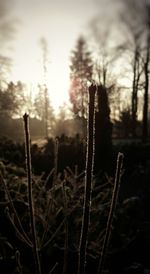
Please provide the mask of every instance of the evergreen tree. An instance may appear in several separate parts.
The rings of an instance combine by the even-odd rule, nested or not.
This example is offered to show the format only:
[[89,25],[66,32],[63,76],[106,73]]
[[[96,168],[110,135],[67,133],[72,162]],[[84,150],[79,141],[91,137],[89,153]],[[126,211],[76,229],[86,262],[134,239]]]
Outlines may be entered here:
[[87,117],[87,112],[88,94],[87,87],[88,81],[91,81],[92,77],[93,64],[92,62],[91,53],[88,51],[86,42],[84,38],[80,37],[77,42],[75,49],[72,52],[70,70],[71,70],[70,75],[70,79],[71,83],[70,88],[70,101],[73,107],[73,111],[75,115],[82,118],[83,119]]
[[15,114],[16,114],[18,108],[18,104],[16,98],[16,93],[14,92],[14,88],[15,86],[13,82],[10,82],[7,86],[7,88],[5,89],[0,89],[0,117],[2,118],[3,116],[9,118],[10,118]]
[[15,83],[11,81],[6,85],[8,86],[0,90],[0,115],[3,113],[11,118],[17,117],[21,117],[22,119],[22,115],[26,112],[30,113],[29,112],[29,108],[30,110],[32,106],[32,99],[27,89],[27,86],[23,83],[19,81],[16,83]]
[[46,87],[42,85],[39,85],[38,87],[38,91],[35,97],[34,104],[35,111],[35,115],[38,119],[42,120],[45,126],[45,136],[46,138],[49,137],[49,134],[52,135],[52,132],[55,118],[54,117],[54,111],[49,98],[46,90],[46,98],[45,95],[45,91]]
[[94,168],[94,173],[96,174],[100,172],[100,171],[107,172],[111,172],[112,156],[112,124],[110,120],[110,111],[107,92],[106,88],[104,86],[100,85],[97,89],[97,93],[98,109],[95,114],[95,156],[94,163],[95,161]]
[[12,60],[9,56],[10,54],[9,49],[10,51],[10,47],[8,47],[9,43],[13,41],[14,35],[16,31],[16,26],[14,18],[11,15],[11,11],[13,7],[13,1],[6,0],[6,1],[1,0],[0,3],[0,49],[0,89],[7,88],[8,78],[9,75],[10,77],[10,73],[12,64]]

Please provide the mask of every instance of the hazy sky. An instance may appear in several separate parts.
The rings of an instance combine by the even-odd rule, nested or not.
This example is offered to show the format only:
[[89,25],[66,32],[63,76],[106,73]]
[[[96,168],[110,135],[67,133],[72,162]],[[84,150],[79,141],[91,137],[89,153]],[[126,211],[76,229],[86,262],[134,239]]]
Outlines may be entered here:
[[50,86],[49,89],[54,104],[61,104],[64,99],[67,98],[68,90],[69,64],[69,58],[71,50],[74,48],[76,41],[80,34],[85,34],[88,23],[97,13],[98,6],[95,0],[77,0],[75,1],[69,0],[15,0],[15,4],[12,10],[14,17],[18,19],[17,30],[13,44],[14,49],[12,53],[14,65],[12,69],[12,78],[15,80],[21,80],[27,82],[40,82],[43,80],[42,65],[42,50],[39,41],[41,37],[45,37],[48,43],[48,56],[49,62],[47,79]]
[[[112,45],[112,41],[121,43],[120,38],[116,39],[120,24],[117,24],[117,28],[112,33],[111,29],[118,15],[123,3],[127,0],[0,0],[0,4],[8,3],[8,8],[9,12],[16,21],[16,31],[14,41],[10,41],[9,47],[12,49],[8,54],[13,60],[12,73],[10,79],[14,81],[20,80],[29,84],[43,83],[42,49],[39,42],[42,36],[47,40],[48,46],[48,65],[47,82],[50,95],[52,100],[55,105],[61,105],[63,101],[67,99],[69,86],[69,65],[71,52],[74,48],[79,35],[86,34],[88,30],[89,22],[97,16],[100,20],[100,28],[105,25],[105,20],[108,21],[106,25],[108,31],[110,32],[109,37],[110,42]],[[126,38],[123,31],[121,31],[123,39]],[[115,38],[110,39],[112,34]],[[128,14],[125,11],[125,16]]]

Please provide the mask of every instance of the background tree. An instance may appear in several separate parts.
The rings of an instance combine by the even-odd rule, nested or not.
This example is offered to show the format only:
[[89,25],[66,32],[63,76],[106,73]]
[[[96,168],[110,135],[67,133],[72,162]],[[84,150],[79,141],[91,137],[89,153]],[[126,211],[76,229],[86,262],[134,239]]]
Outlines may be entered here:
[[121,111],[120,116],[120,121],[121,131],[123,135],[122,136],[122,137],[127,138],[129,138],[130,137],[132,133],[133,117],[132,117],[130,108],[128,107],[129,108],[125,108]]
[[120,80],[124,74],[123,70],[123,66],[120,67],[120,63],[124,61],[121,47],[123,39],[122,38],[119,31],[117,22],[116,18],[116,13],[111,1],[109,1],[110,6],[114,10],[111,14],[109,9],[106,5],[102,6],[101,12],[99,16],[94,18],[90,23],[90,48],[92,52],[92,56],[94,61],[93,72],[93,78],[98,85],[101,85],[106,88],[107,95],[108,97],[111,110],[111,118],[115,120],[119,119],[119,114],[122,108],[121,104],[124,94],[127,90],[124,88],[123,84],[119,82],[119,78]]
[[63,105],[59,107],[59,111],[57,115],[57,119],[55,120],[54,133],[55,136],[68,135],[69,137],[69,131],[70,125],[68,125],[67,120],[67,105],[64,103]]
[[18,83],[10,82],[8,86],[11,91],[14,95],[15,97],[15,101],[17,105],[17,107],[14,111],[14,115],[12,116],[16,116],[18,118],[22,118],[22,117],[25,112],[30,114],[30,116],[33,116],[33,104],[32,93],[27,86],[27,85],[20,81],[16,82]]
[[138,100],[138,92],[141,87],[143,91],[143,130],[142,137],[143,141],[146,141],[148,137],[148,104],[149,82],[149,75],[150,53],[150,4],[148,0],[141,1],[137,1],[133,0],[131,1],[122,1],[123,8],[121,14],[121,20],[124,18],[123,15],[124,14],[128,15],[125,18],[128,26],[130,30],[131,37],[134,42],[133,67],[133,76],[132,99],[132,109],[133,131],[133,135],[135,135],[136,122],[137,116],[138,104],[137,106]]
[[45,133],[43,133],[45,136],[47,138],[49,134],[52,135],[53,128],[55,120],[53,107],[52,106],[49,98],[47,97],[45,102],[45,86],[46,85],[38,85],[38,90],[36,95],[34,99],[34,109],[35,117],[43,121],[43,122],[45,126],[45,104],[46,102],[46,109],[47,107],[46,114],[46,120],[47,118]]
[[15,132],[14,127],[12,129],[12,117],[17,113],[18,109],[18,105],[16,97],[16,93],[14,91],[14,85],[11,81],[6,87],[2,89],[1,87],[0,92],[0,126],[1,130],[0,135],[6,136],[7,134],[9,137],[13,129],[14,133]]
[[70,73],[70,83],[71,81],[70,88],[70,101],[73,107],[73,111],[75,115],[82,118],[83,119],[87,117],[87,112],[88,92],[87,94],[88,81],[92,81],[93,66],[92,57],[91,59],[91,54],[88,50],[86,40],[82,37],[81,36],[78,40],[75,48],[72,52],[71,58]]
[[15,22],[14,18],[12,18],[11,14],[11,10],[13,5],[13,1],[9,2],[11,1],[7,0],[6,1],[0,0],[0,42],[1,46],[0,53],[0,88],[2,88],[4,84],[5,84],[7,88],[7,79],[8,75],[10,72],[10,70],[12,62],[11,58],[9,57],[8,44],[13,39],[15,31]]
[[[102,85],[108,88],[108,87],[113,85],[114,78],[113,73],[113,67],[121,53],[119,46],[120,44],[120,40],[119,43],[115,36],[112,37],[112,33],[114,32],[114,27],[112,23],[111,25],[111,19],[107,22],[106,18],[96,17],[91,21],[90,25],[91,43],[90,43],[92,51],[93,61],[94,59],[93,73],[93,77],[96,82],[100,85]],[[101,24],[101,23],[103,19],[103,24]]]
[[42,51],[42,58],[43,76],[43,84],[42,86],[43,94],[44,106],[43,110],[44,114],[43,118],[42,118],[45,125],[45,137],[48,138],[49,132],[49,127],[50,123],[49,118],[49,99],[47,83],[47,75],[48,53],[48,45],[47,40],[43,37],[42,37],[39,42],[40,42],[40,46]]
[[0,113],[1,117],[3,114],[5,117],[12,118],[22,118],[23,113],[25,112],[29,112],[28,110],[32,103],[32,101],[29,94],[28,95],[26,85],[19,81],[16,83],[15,83],[11,81],[6,85],[8,86],[0,90]]
[[106,88],[104,86],[100,85],[97,90],[98,107],[95,116],[95,156],[94,163],[95,161],[94,167],[94,171],[97,175],[100,171],[107,172],[111,172],[112,158],[112,124],[110,118],[110,110],[107,92]]
[[143,115],[143,140],[144,142],[147,141],[148,137],[148,114],[149,108],[148,110],[149,96],[149,83],[150,65],[150,4],[147,0],[147,2],[145,6],[145,20],[144,24],[146,28],[145,36],[144,59],[144,76],[145,80],[144,91],[144,98]]
[[2,120],[5,116],[6,120],[8,118],[12,118],[13,115],[17,112],[18,106],[16,98],[16,93],[14,91],[14,86],[13,82],[10,82],[7,86],[7,88],[3,89],[0,90],[0,115]]

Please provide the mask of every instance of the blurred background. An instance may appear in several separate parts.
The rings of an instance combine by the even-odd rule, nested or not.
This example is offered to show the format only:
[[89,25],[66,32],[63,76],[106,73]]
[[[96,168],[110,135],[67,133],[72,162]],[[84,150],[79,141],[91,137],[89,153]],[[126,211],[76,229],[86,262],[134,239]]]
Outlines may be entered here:
[[[58,1],[38,0],[25,1],[21,0],[0,0],[0,39],[1,43],[0,54],[0,91],[1,103],[0,107],[1,125],[3,129],[2,135],[9,135],[14,138],[22,139],[22,129],[20,125],[20,119],[25,112],[29,113],[31,119],[33,139],[48,137],[64,134],[72,136],[78,133],[84,137],[85,133],[87,113],[87,88],[93,82],[106,88],[110,113],[110,118],[113,125],[113,139],[128,138],[147,140],[149,135],[149,100],[148,96],[149,90],[149,81],[150,13],[150,1],[146,0],[141,1],[105,0]],[[11,131],[15,124],[17,134]]]

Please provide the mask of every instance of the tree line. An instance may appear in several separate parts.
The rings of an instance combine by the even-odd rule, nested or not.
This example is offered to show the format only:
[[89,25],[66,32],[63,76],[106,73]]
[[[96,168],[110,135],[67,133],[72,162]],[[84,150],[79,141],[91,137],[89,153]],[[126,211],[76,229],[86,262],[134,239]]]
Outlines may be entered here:
[[[118,124],[119,119],[126,128],[124,135],[129,135],[135,138],[139,135],[139,126],[140,128],[140,136],[144,142],[148,139],[149,89],[150,54],[150,6],[148,1],[133,1],[120,1],[121,6],[115,20],[116,20],[115,25],[110,25],[111,22],[107,23],[101,18],[94,19],[91,24],[93,38],[88,39],[84,37],[80,37],[77,42],[75,48],[72,52],[71,59],[71,64],[70,68],[71,72],[70,77],[71,82],[70,91],[70,100],[72,104],[72,109],[75,115],[85,118],[86,116],[87,100],[87,89],[88,81],[97,83],[98,85],[102,85],[106,88],[111,110],[111,114],[114,124]],[[111,37],[113,31],[120,29],[121,33],[117,34],[115,38]],[[92,39],[94,40],[95,50],[90,51],[91,47],[90,43]],[[121,79],[124,79],[125,83],[121,84]]]
[[[70,83],[69,94],[71,107],[65,105],[60,108],[59,116],[55,117],[54,110],[49,97],[46,84],[39,84],[36,88],[35,97],[33,94],[32,88],[28,89],[26,85],[20,81],[16,83],[12,82],[1,84],[0,91],[0,110],[1,122],[16,117],[22,117],[24,112],[28,112],[30,116],[40,121],[45,137],[63,134],[80,133],[85,137],[86,135],[86,127],[88,96],[88,86],[92,83],[102,87],[106,90],[110,112],[110,116],[113,123],[113,134],[117,136],[130,137],[134,138],[139,137],[145,142],[148,138],[149,110],[149,83],[150,49],[150,6],[147,0],[142,1],[136,0],[129,1],[115,0],[119,8],[114,8],[112,13],[109,12],[109,18],[101,13],[98,17],[93,19],[90,24],[90,36],[87,31],[85,35],[79,37],[70,55]],[[95,107],[100,113],[98,98]],[[0,73],[2,73],[5,66],[3,64],[0,69]],[[71,119],[66,114],[69,107]],[[43,56],[47,54],[44,47],[43,49]],[[43,66],[46,70],[45,62],[43,57]],[[71,124],[72,130],[66,130]],[[7,66],[8,59],[3,63]],[[1,74],[1,82],[4,79]],[[0,57],[4,59],[5,55]],[[100,9],[104,11],[100,5]],[[48,78],[48,71],[46,71],[47,75]]]

